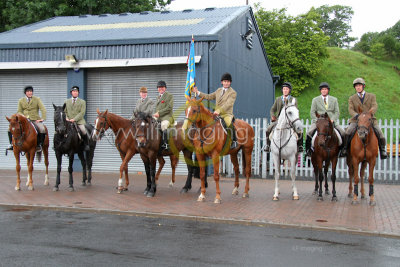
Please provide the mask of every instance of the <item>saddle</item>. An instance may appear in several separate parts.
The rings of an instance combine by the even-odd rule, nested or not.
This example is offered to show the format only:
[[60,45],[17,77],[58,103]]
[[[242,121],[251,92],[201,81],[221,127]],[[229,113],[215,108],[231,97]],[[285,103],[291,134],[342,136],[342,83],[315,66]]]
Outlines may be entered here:
[[[338,139],[338,143],[340,147],[341,146],[343,142],[342,138],[339,132],[335,127],[334,130],[334,131]],[[315,141],[317,135],[317,131],[316,130],[313,136],[311,145],[313,148],[313,145]],[[354,135],[353,133],[352,137]]]
[[[216,116],[215,120],[217,121],[219,120],[225,131],[228,132],[229,127],[227,126],[225,121],[222,117],[218,115],[219,116]],[[233,116],[232,121],[231,123],[234,124],[235,120],[235,116],[234,118]],[[237,130],[234,127],[235,131]]]

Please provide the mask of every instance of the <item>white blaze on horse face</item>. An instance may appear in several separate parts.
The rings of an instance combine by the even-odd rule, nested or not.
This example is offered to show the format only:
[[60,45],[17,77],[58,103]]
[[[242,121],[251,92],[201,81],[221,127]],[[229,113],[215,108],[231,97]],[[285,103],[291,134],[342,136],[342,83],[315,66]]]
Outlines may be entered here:
[[187,111],[186,118],[188,118],[188,114],[189,115],[191,110],[191,106],[189,106]]
[[92,138],[98,137],[98,133],[97,133],[96,129],[98,129],[98,123],[99,119],[97,118],[96,117],[95,126],[95,130],[93,131]]
[[142,121],[141,126],[145,126],[145,122],[143,122]]

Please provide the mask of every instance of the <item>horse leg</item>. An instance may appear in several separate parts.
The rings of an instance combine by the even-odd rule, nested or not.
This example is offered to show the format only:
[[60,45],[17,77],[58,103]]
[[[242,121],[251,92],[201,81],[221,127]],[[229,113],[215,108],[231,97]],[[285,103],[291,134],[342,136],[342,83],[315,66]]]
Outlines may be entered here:
[[251,158],[253,147],[247,148],[246,146],[242,151],[242,156],[245,158],[242,158],[243,162],[245,163],[244,170],[246,178],[246,183],[244,192],[242,197],[249,197],[249,190],[250,190],[249,186],[249,182],[251,174]]
[[150,169],[151,185],[150,189],[147,195],[147,197],[154,197],[154,196],[156,192],[155,172],[156,168],[156,161],[157,157],[156,154],[154,155],[150,155],[149,161],[150,163]]
[[231,161],[234,167],[235,178],[234,187],[233,192],[232,190],[232,195],[238,195],[239,189],[238,191],[239,185],[239,165],[237,155],[237,153],[234,153],[230,154]]
[[162,170],[165,164],[165,160],[164,160],[163,156],[159,155],[161,156],[158,156],[159,167],[157,171],[155,178],[157,183],[159,178],[159,177]]
[[171,180],[169,184],[169,187],[173,187],[173,186],[175,182],[175,175],[176,167],[178,163],[179,159],[175,155],[171,155],[170,158],[172,171],[172,175]]
[[336,172],[337,162],[338,158],[336,156],[332,161],[332,173],[331,177],[332,185],[332,201],[336,201],[338,200],[336,194],[335,184],[336,180]]
[[15,188],[16,191],[20,191],[21,190],[20,185],[20,172],[21,168],[20,163],[20,155],[18,150],[16,149],[14,149],[14,153],[16,161],[16,166],[17,180]]
[[151,178],[150,167],[150,163],[149,159],[145,156],[141,154],[140,155],[144,164],[146,175],[147,181],[147,185],[144,191],[144,195],[147,195],[149,193],[151,186]]
[[86,172],[86,161],[84,156],[84,152],[83,151],[79,151],[78,154],[78,156],[81,162],[82,168],[82,184],[81,184],[82,186],[86,186],[87,175]]
[[68,189],[70,192],[74,191],[73,182],[73,169],[74,153],[72,152],[70,152],[69,157],[69,165],[68,169],[69,175],[69,185]]
[[44,158],[46,171],[44,185],[48,186],[49,185],[48,168],[49,163],[48,156],[48,146],[45,146],[43,149]]
[[[27,170],[29,170],[30,164],[30,154],[31,153],[27,152],[25,154],[27,166]],[[29,171],[27,176],[26,183],[27,188],[29,185],[30,176]]]
[[61,170],[62,166],[62,153],[57,151],[56,150],[57,166],[57,172],[56,183],[53,189],[53,191],[59,191],[60,177]]
[[296,172],[297,158],[297,154],[295,154],[290,160],[291,167],[290,171],[292,183],[292,194],[293,192],[292,199],[295,200],[299,200],[299,197],[295,181],[296,177]]
[[315,186],[314,190],[312,194],[315,195],[319,194],[318,193],[319,183],[318,185],[319,175],[318,169],[316,163],[314,164],[313,162],[313,167],[315,182]]
[[92,169],[94,153],[94,148],[91,148],[91,150],[86,152],[86,160],[88,173],[87,180],[87,185],[89,186],[91,185],[92,173]]
[[28,185],[28,190],[34,190],[33,183],[33,169],[34,169],[33,165],[35,154],[35,150],[34,150],[29,153],[26,153],[27,157],[27,161],[29,162],[28,172],[29,176]]
[[[214,202],[216,204],[220,204],[221,202],[221,198],[220,193],[221,193],[219,185],[219,155],[218,153],[214,153],[212,156],[212,159],[214,167],[214,180],[216,184],[216,196]],[[234,166],[235,169],[239,167],[238,166]]]
[[199,164],[200,170],[201,189],[201,192],[199,196],[197,201],[198,201],[202,202],[205,201],[206,186],[205,185],[205,164],[206,164],[205,159],[205,155],[204,155],[200,153],[196,153],[196,156]]
[[354,169],[352,165],[352,161],[349,156],[348,156],[346,160],[347,162],[348,167],[349,181],[349,190],[348,197],[351,198],[353,197],[353,190],[352,181],[354,177]]
[[328,171],[330,162],[328,160],[326,163],[325,161],[324,172],[325,188],[325,195],[329,195],[330,194],[328,184]]
[[184,150],[183,152],[185,161],[187,166],[188,172],[188,173],[185,185],[184,186],[181,190],[181,193],[186,193],[191,189],[192,185],[193,170],[192,166],[193,166],[192,156],[192,152],[188,151],[189,150]]
[[278,201],[279,199],[279,185],[280,167],[280,163],[278,158],[274,154],[274,160],[275,172],[274,176],[275,180],[275,186],[274,190],[273,201]]
[[373,178],[375,163],[376,159],[374,157],[369,164],[369,179],[368,177],[369,185],[369,192],[370,200],[369,204],[372,206],[375,206],[376,204],[376,202],[374,198],[374,176]]
[[358,166],[359,164],[357,160],[358,159],[353,159],[353,164],[352,162],[353,167],[354,179],[354,192],[352,204],[357,204],[358,192],[359,174]]
[[361,199],[365,199],[364,181],[365,174],[365,170],[367,166],[367,162],[365,161],[363,161],[361,165],[360,171],[360,175],[361,191]]
[[[122,163],[120,166],[120,176],[118,182],[117,193],[121,193],[123,191],[127,191],[128,189],[129,182],[128,171],[128,164],[134,154],[131,150],[128,150],[126,154],[124,154],[120,153],[121,159],[122,159]],[[122,178],[124,172],[125,178],[125,186],[124,188]]]
[[318,195],[317,200],[319,201],[323,201],[323,200],[322,191],[323,193],[322,186],[324,178],[323,172],[322,168],[319,168],[318,173],[318,178],[319,184]]

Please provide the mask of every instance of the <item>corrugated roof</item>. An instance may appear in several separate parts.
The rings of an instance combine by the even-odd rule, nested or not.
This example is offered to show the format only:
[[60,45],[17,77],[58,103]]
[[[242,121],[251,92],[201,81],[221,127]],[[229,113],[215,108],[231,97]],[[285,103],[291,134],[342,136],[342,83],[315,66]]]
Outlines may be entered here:
[[4,48],[8,47],[12,48],[23,47],[44,47],[61,45],[72,45],[76,46],[83,45],[114,44],[125,44],[155,42],[166,42],[171,40],[178,41],[181,38],[187,42],[188,36],[195,35],[197,41],[204,40],[216,40],[216,35],[220,30],[225,28],[230,22],[240,15],[247,11],[250,7],[244,6],[242,7],[212,8],[197,10],[193,10],[158,12],[150,12],[114,14],[56,17],[25,26],[6,32],[0,34],[0,47]]

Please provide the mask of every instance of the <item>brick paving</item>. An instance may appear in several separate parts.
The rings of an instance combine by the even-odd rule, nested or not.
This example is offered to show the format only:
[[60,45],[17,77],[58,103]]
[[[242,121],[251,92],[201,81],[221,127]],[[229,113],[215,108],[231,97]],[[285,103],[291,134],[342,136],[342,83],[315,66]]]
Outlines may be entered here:
[[[220,183],[222,204],[214,204],[215,186],[213,179],[209,177],[209,186],[207,190],[205,202],[197,202],[198,192],[200,181],[194,178],[192,190],[185,194],[181,194],[180,189],[184,184],[185,176],[177,176],[175,185],[171,188],[168,186],[170,175],[161,175],[158,185],[156,196],[152,198],[148,198],[142,193],[145,187],[146,181],[145,175],[130,175],[130,183],[129,190],[117,195],[116,188],[119,173],[93,173],[92,187],[81,187],[81,173],[75,173],[75,191],[70,193],[67,189],[68,185],[68,174],[63,172],[59,192],[52,192],[55,181],[55,172],[50,172],[50,186],[44,186],[44,173],[40,171],[34,171],[34,191],[28,191],[25,185],[26,181],[26,172],[22,171],[22,190],[18,192],[14,190],[16,179],[15,171],[3,169],[0,173],[0,205],[20,207],[27,206],[36,206],[54,209],[73,209],[83,211],[123,213],[132,215],[169,216],[202,220],[209,220],[233,223],[245,223],[259,225],[278,225],[320,229],[330,229],[395,237],[400,237],[400,185],[375,184],[375,190],[376,206],[368,206],[368,199],[360,200],[358,205],[351,205],[351,199],[347,197],[348,189],[348,183],[340,182],[336,184],[338,202],[330,202],[331,196],[324,196],[324,201],[318,202],[313,194],[314,182],[306,181],[296,181],[301,200],[295,201],[291,199],[291,181],[285,180],[280,180],[280,200],[276,202],[272,201],[274,186],[274,181],[269,179],[258,179],[254,178],[250,180],[250,198],[241,198],[245,183],[245,179],[240,179],[239,195],[235,196],[231,194],[233,187],[234,178],[222,178]],[[365,192],[368,196],[368,185]]]

